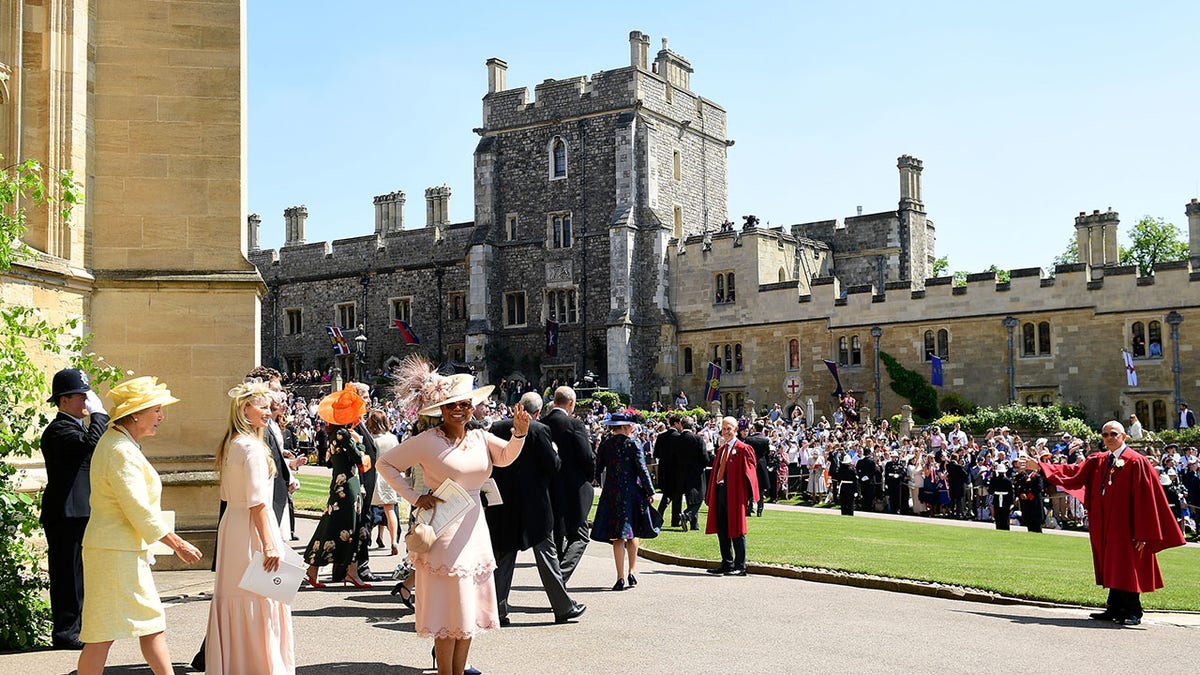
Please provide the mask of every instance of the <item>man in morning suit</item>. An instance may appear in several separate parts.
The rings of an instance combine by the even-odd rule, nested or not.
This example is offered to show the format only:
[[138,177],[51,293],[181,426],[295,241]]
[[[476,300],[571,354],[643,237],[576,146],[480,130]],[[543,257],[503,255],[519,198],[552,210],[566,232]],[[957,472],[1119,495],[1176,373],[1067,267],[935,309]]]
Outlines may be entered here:
[[90,463],[95,446],[107,427],[109,418],[99,397],[91,390],[87,374],[82,370],[67,368],[55,374],[52,381],[52,394],[48,402],[57,405],[58,413],[43,432],[41,446],[47,477],[40,518],[46,535],[52,621],[52,643],[55,648],[81,649],[83,645],[78,639],[84,590],[81,547],[84,532],[90,516]]
[[[537,420],[542,408],[542,397],[535,392],[523,393],[518,403],[532,416],[522,452],[510,466],[493,468],[492,477],[495,481],[502,503],[488,506],[485,512],[497,565],[494,574],[501,626],[509,626],[509,598],[517,553],[532,548],[540,579],[548,597],[557,623],[563,623],[582,614],[587,607],[571,600],[566,591],[560,568],[554,534],[554,515],[549,491],[562,462],[554,449],[550,428]],[[492,423],[490,432],[506,440],[512,437],[513,424],[511,418]]]
[[577,394],[571,387],[561,386],[553,392],[553,406],[540,421],[550,428],[553,442],[557,449],[561,464],[552,486],[552,496],[555,518],[555,537],[564,581],[569,580],[583,555],[589,541],[590,531],[587,520],[594,500],[593,478],[595,471],[595,455],[583,421],[573,416]]
[[1102,440],[1106,451],[1093,453],[1080,464],[1053,464],[1041,462],[1031,457],[1023,461],[1021,469],[1040,471],[1050,483],[1069,490],[1085,489],[1083,503],[1089,517],[1089,537],[1091,542],[1096,583],[1109,590],[1107,606],[1103,612],[1092,614],[1093,619],[1129,626],[1139,625],[1142,615],[1140,593],[1151,592],[1164,585],[1156,557],[1157,552],[1185,544],[1184,536],[1169,507],[1155,468],[1146,457],[1126,446],[1124,428],[1118,421],[1110,421],[1102,428]]
[[678,468],[680,451],[683,440],[680,423],[680,414],[671,412],[667,417],[668,429],[657,436],[654,445],[654,456],[657,461],[658,487],[663,491],[658,507],[659,516],[664,515],[669,504],[671,508],[671,527],[680,526],[680,514],[682,498],[682,491],[679,484],[680,480]]
[[695,531],[699,530],[698,521],[698,511],[702,501],[704,485],[704,471],[710,462],[704,441],[693,431],[695,423],[691,416],[681,416],[681,429],[679,453],[676,459],[676,466],[678,473],[678,487],[686,499],[687,507],[682,520],[685,531],[689,528]]
[[769,439],[763,434],[765,427],[762,421],[755,421],[752,426],[752,431],[745,439],[745,443],[751,447],[755,453],[757,482],[760,490],[757,499],[757,507],[756,516],[761,517],[763,512],[764,500],[769,493],[771,501],[774,501],[775,493],[771,485],[768,463],[768,456],[771,451]]
[[[363,499],[362,512],[362,525],[358,535],[359,543],[356,555],[357,570],[359,578],[366,582],[378,581],[382,579],[371,571],[369,564],[370,534],[375,527],[371,524],[372,503],[375,492],[377,477],[375,465],[378,455],[377,447],[373,438],[367,429],[364,419],[354,428],[361,438],[366,454],[371,459],[371,468],[360,475]],[[371,398],[369,385],[355,381],[353,384],[359,395],[370,405]],[[365,527],[365,533],[361,531]]]
[[879,468],[874,458],[870,447],[864,447],[863,455],[856,464],[856,471],[859,481],[858,485],[861,497],[861,506],[862,510],[870,512],[874,511],[874,507],[876,492],[876,478]]
[[706,534],[718,534],[722,564],[707,571],[715,575],[747,576],[745,538],[747,529],[744,505],[759,498],[758,476],[754,450],[747,444],[737,440],[738,422],[734,417],[726,417],[721,420],[720,434],[705,500],[709,507],[706,526]]

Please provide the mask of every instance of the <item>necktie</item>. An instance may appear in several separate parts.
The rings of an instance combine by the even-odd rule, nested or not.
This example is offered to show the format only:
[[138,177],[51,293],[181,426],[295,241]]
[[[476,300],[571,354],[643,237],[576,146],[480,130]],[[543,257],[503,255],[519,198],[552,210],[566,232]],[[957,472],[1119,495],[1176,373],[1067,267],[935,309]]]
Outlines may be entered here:
[[717,481],[719,483],[724,481],[727,461],[730,453],[732,449],[732,445],[726,445],[724,448],[718,470]]

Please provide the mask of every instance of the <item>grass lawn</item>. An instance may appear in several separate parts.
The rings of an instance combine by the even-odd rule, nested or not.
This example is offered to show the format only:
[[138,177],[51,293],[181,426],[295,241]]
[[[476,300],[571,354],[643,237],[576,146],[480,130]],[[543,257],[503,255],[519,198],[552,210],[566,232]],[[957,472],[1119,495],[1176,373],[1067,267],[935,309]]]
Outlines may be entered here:
[[[1102,607],[1108,592],[1095,584],[1088,538],[959,527],[918,521],[906,522],[840,516],[837,512],[818,514],[767,510],[762,518],[750,518],[746,552],[750,561],[822,568],[971,587],[1012,596]],[[1158,555],[1166,588],[1142,596],[1144,607],[1157,609],[1200,610],[1200,548],[1174,548]],[[667,527],[656,539],[643,542],[647,548],[690,558],[718,560],[717,538]],[[704,508],[699,521],[704,524]]]
[[293,505],[298,510],[324,511],[328,500],[330,479],[326,476],[316,475],[299,474],[300,487],[293,495]]

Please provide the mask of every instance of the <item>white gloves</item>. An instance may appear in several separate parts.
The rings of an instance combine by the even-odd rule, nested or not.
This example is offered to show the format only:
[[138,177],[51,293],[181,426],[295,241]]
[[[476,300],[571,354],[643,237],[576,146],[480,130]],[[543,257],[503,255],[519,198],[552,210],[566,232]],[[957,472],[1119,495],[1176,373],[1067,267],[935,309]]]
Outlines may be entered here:
[[107,412],[102,401],[95,391],[89,390],[86,395],[86,401],[85,408],[89,414],[96,413],[107,414]]

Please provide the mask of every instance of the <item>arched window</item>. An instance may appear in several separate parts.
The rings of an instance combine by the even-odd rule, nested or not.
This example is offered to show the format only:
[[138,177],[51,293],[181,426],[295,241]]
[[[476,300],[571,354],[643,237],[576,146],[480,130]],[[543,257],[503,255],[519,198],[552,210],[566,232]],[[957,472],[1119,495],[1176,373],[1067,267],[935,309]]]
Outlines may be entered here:
[[1027,395],[1025,398],[1025,407],[1032,407],[1036,405],[1036,398],[1032,395]]
[[726,294],[727,302],[735,302],[735,272],[728,272],[726,276]]
[[716,274],[714,302],[717,303],[725,303],[725,274]]
[[1152,417],[1153,423],[1153,429],[1158,430],[1170,429],[1167,419],[1166,405],[1163,400],[1159,399],[1153,401],[1152,406],[1153,413]]
[[724,357],[724,368],[725,372],[733,372],[734,362],[733,364],[732,350],[731,345],[727,344],[723,347]]
[[1043,407],[1050,407],[1053,402],[1053,397],[1049,394],[1043,394],[1040,399],[1040,405]]
[[944,360],[948,359],[948,348],[949,334],[947,329],[939,329],[937,335],[937,353],[939,357]]
[[848,339],[844,336],[838,339],[838,365],[848,365],[849,359]]
[[783,282],[787,281],[787,273],[782,265],[778,270],[778,281]]
[[1047,355],[1051,353],[1051,347],[1050,324],[1047,320],[1038,324],[1038,350],[1040,355]]
[[788,343],[788,370],[795,370],[800,368],[799,342],[798,339],[791,339]]
[[743,355],[742,346],[739,342],[734,345],[734,372],[743,372]]
[[850,365],[861,365],[862,363],[861,344],[859,336],[855,335],[851,337],[850,346]]
[[931,330],[926,330],[923,337],[924,343],[923,353],[925,361],[931,361],[936,349],[934,332]]
[[1152,424],[1152,419],[1149,410],[1149,405],[1144,401],[1137,401],[1135,404],[1135,413],[1139,420],[1143,422],[1143,424]]
[[1134,322],[1131,327],[1131,350],[1134,358],[1146,357],[1145,329],[1142,322]]
[[693,373],[693,353],[692,348],[688,347],[683,350],[683,374],[689,374]]
[[551,144],[550,170],[552,179],[564,178],[567,174],[567,154],[565,141],[559,137],[555,137]]
[[1036,355],[1035,330],[1033,323],[1026,323],[1022,325],[1022,356],[1031,356]]
[[1163,354],[1162,343],[1161,324],[1157,321],[1150,321],[1148,324],[1148,356],[1152,358],[1162,358]]
[[674,180],[681,180],[681,152],[677,150],[673,152],[673,162],[672,175]]

